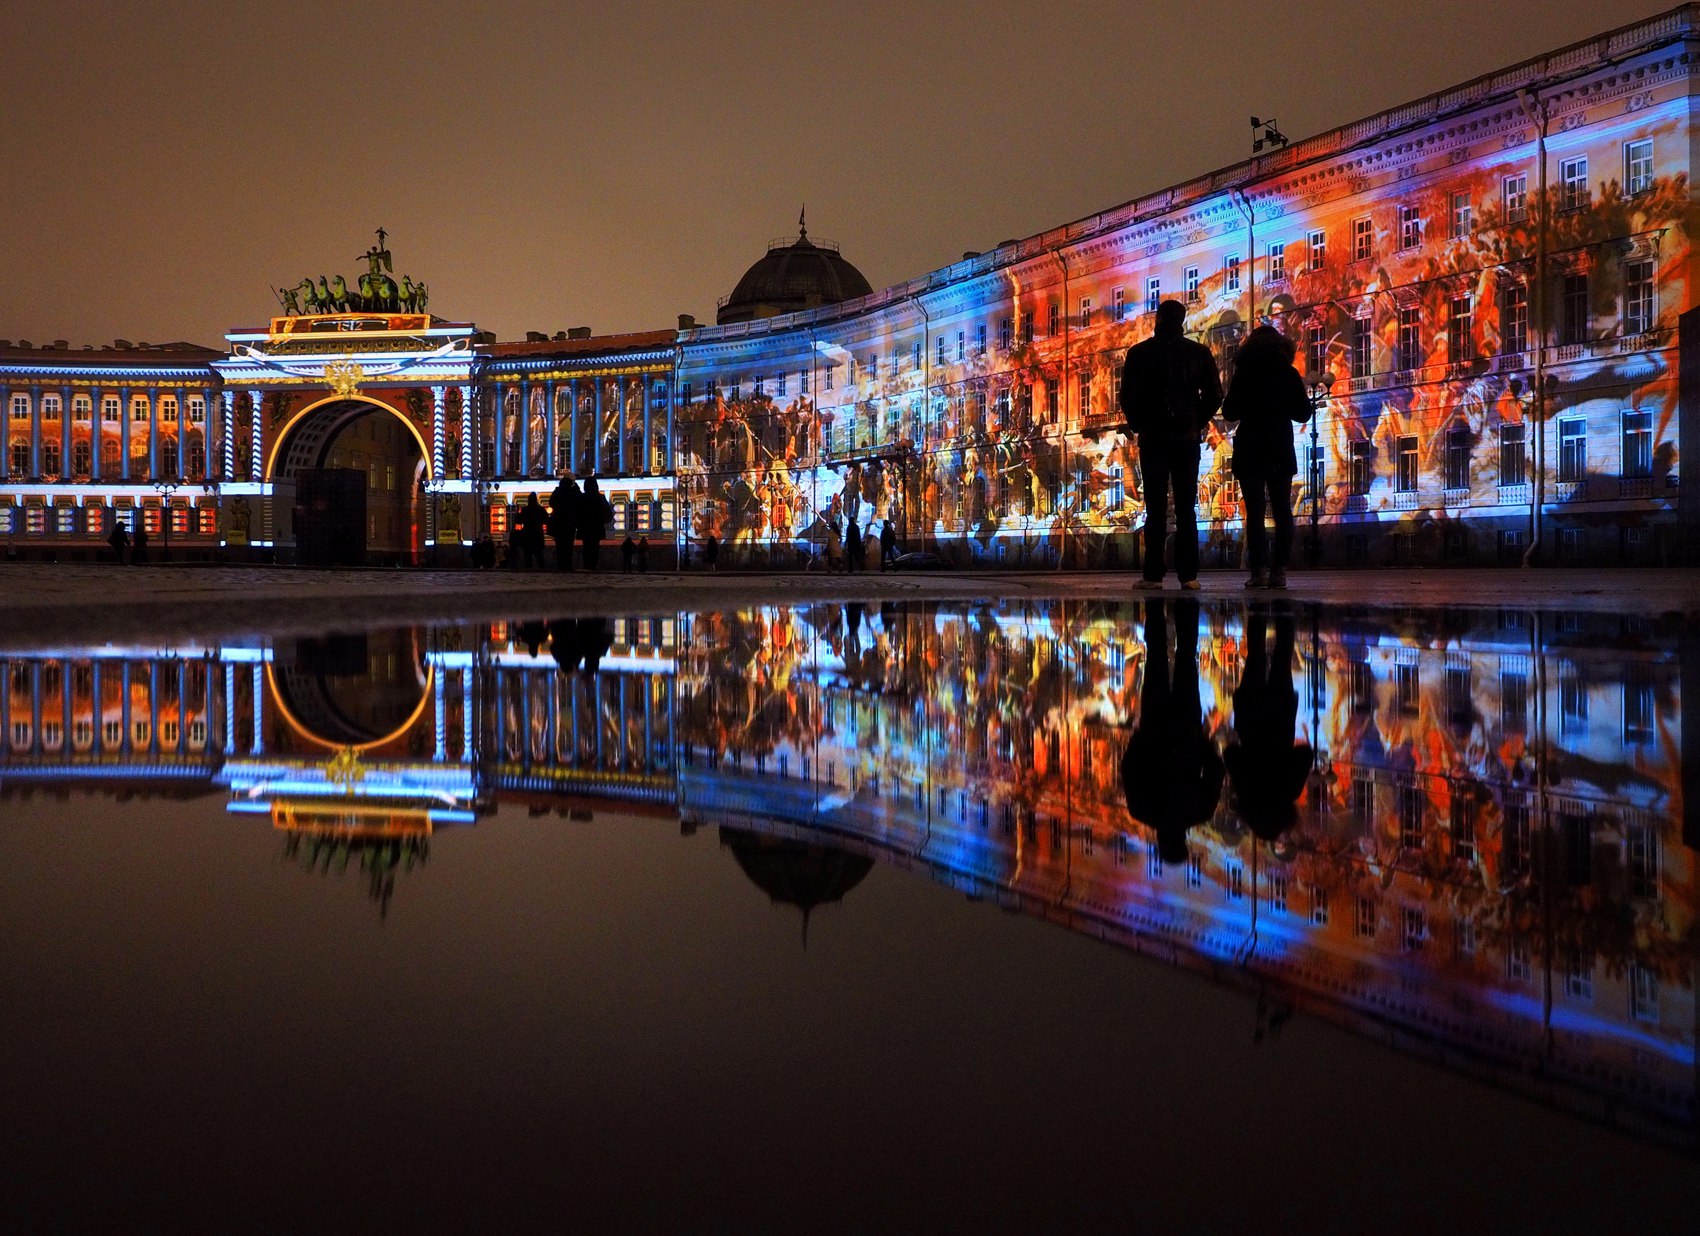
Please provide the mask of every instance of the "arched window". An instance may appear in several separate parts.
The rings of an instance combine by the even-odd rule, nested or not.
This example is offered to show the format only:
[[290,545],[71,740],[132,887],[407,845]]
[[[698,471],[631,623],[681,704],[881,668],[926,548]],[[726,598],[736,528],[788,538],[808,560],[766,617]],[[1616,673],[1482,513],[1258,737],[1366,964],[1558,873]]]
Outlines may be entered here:
[[179,452],[176,437],[163,437],[160,443],[160,462],[162,473],[168,477],[174,477],[179,475]]
[[60,446],[56,440],[43,441],[42,453],[43,475],[56,476],[60,473],[61,458]]
[[116,476],[121,470],[121,450],[119,441],[115,438],[105,438],[102,443],[101,452],[102,470],[110,476]]
[[10,472],[15,477],[27,477],[30,471],[31,457],[30,445],[28,440],[14,440],[10,447]]
[[200,480],[205,476],[206,458],[205,447],[201,438],[197,435],[191,437],[188,446],[188,475],[191,479]]
[[74,475],[88,475],[91,469],[92,450],[89,441],[85,439],[78,439],[73,443],[72,452],[72,468]]

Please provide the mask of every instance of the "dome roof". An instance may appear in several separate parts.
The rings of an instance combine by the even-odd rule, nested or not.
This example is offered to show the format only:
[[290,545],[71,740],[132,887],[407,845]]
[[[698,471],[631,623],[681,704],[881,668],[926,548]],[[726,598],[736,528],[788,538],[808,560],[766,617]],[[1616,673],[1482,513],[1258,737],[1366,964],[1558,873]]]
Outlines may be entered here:
[[781,239],[770,243],[767,253],[747,270],[730,295],[719,306],[716,319],[719,324],[742,322],[849,300],[871,293],[872,287],[860,271],[840,255],[838,244],[828,241],[810,241],[804,226],[795,240]]

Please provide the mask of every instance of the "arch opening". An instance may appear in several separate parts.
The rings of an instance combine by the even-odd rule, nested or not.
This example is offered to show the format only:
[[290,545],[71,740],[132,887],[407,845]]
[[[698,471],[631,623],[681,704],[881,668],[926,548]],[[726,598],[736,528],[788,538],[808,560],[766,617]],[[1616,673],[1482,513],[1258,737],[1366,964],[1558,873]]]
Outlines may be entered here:
[[269,468],[279,557],[309,565],[393,565],[418,563],[427,538],[425,484],[430,474],[430,457],[416,427],[396,408],[371,398],[331,397],[299,411],[284,427],[273,448]]

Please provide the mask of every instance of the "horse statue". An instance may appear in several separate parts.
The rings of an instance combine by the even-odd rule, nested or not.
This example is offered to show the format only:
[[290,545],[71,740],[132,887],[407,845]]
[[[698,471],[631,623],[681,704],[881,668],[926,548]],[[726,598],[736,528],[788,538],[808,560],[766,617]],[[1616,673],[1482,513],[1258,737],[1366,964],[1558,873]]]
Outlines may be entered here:
[[331,278],[329,289],[334,306],[339,311],[346,311],[351,308],[351,299],[343,276],[338,275]]
[[321,275],[318,281],[318,312],[325,313],[334,312],[337,306],[326,277]]

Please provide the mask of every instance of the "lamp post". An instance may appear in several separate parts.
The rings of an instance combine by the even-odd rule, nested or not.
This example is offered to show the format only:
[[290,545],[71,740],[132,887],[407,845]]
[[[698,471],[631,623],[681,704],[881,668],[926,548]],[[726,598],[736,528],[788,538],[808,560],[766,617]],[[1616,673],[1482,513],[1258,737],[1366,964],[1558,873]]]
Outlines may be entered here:
[[1310,512],[1309,565],[1313,570],[1318,566],[1320,558],[1319,521],[1323,486],[1319,449],[1319,416],[1326,403],[1333,380],[1331,376],[1325,376],[1307,384],[1312,410],[1310,421],[1310,449],[1307,464],[1307,481],[1310,492]]
[[162,502],[162,520],[163,542],[162,561],[169,561],[172,514],[172,496],[179,487],[179,482],[174,478],[164,478],[153,481],[153,488],[160,494]]
[[907,526],[909,499],[907,484],[907,468],[915,452],[913,443],[908,437],[901,437],[879,456],[882,463],[895,464],[899,471],[899,491],[900,513],[899,534],[902,544],[908,545]]

